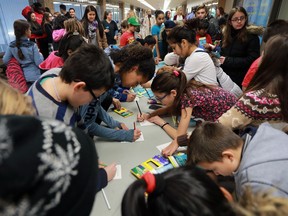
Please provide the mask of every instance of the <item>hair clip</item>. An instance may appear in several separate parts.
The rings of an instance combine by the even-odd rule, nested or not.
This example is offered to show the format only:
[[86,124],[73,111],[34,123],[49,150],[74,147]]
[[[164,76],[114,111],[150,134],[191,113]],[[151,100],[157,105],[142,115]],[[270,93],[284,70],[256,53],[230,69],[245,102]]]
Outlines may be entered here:
[[174,70],[173,73],[177,78],[179,76],[179,72],[176,70]]
[[78,31],[74,31],[73,34],[74,35],[79,35],[79,32]]

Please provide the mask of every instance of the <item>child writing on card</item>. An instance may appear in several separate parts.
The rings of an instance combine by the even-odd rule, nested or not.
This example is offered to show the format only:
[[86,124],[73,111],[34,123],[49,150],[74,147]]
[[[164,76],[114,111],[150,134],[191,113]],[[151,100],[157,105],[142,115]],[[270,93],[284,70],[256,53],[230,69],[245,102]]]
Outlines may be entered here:
[[[73,213],[77,215],[88,215],[92,209],[97,189],[96,185],[101,183],[97,178],[98,174],[103,173],[104,169],[98,169],[97,154],[93,141],[77,128],[72,128],[59,121],[33,117],[35,111],[30,97],[22,94],[17,90],[11,87],[4,81],[0,79],[0,112],[1,134],[1,148],[0,177],[2,187],[0,197],[1,201],[0,206],[0,215],[6,215],[10,211],[27,214],[32,213],[38,215],[63,215]],[[23,208],[23,202],[29,203],[29,208]]]
[[[236,97],[230,93],[215,85],[206,85],[197,81],[193,80],[187,83],[186,75],[182,71],[169,68],[164,68],[159,70],[152,83],[151,88],[157,100],[167,107],[159,109],[149,114],[143,114],[142,116],[138,116],[138,120],[141,120],[149,118],[148,120],[158,125],[168,133],[173,139],[172,143],[161,152],[166,156],[172,155],[176,151],[180,144],[178,138],[183,136],[187,138],[187,131],[190,121],[192,115],[197,118],[201,118],[205,120],[215,121],[225,112],[236,103]],[[162,115],[167,113],[170,113],[181,116],[180,122],[177,131],[157,115]]]
[[287,171],[288,159],[288,135],[282,131],[271,127],[268,122],[261,124],[258,129],[252,127],[246,128],[244,136],[242,138],[235,134],[230,128],[226,127],[219,123],[204,122],[194,130],[190,138],[188,148],[188,164],[196,164],[204,169],[212,171],[217,175],[227,176],[234,175],[236,187],[236,194],[238,198],[240,197],[247,186],[251,188],[253,192],[270,192],[275,196],[284,197],[288,198],[288,185],[287,181],[288,175]]
[[[109,59],[101,49],[91,44],[87,44],[82,46],[65,61],[63,68],[58,68],[52,69],[43,74],[37,82],[29,89],[28,93],[32,98],[34,106],[38,115],[43,117],[52,118],[62,121],[71,126],[76,126],[80,118],[77,109],[82,105],[89,104],[93,99],[95,100],[113,85],[114,81],[114,71]],[[99,190],[107,185],[107,181],[112,180],[116,172],[116,164],[112,164],[100,170],[97,188]]]
[[[133,87],[139,84],[145,83],[151,79],[154,75],[155,67],[154,60],[150,49],[137,44],[126,45],[123,49],[111,50],[110,57],[114,64],[114,73],[117,75],[118,79],[117,79],[123,86],[128,88]],[[104,95],[101,97],[101,101],[93,101],[88,105],[81,107],[82,124],[81,127],[87,130],[88,133],[93,136],[99,136],[111,139],[124,141],[135,141],[140,137],[141,133],[140,129],[133,130],[129,130],[125,124],[118,122],[112,119],[99,105],[105,96]],[[94,120],[98,115],[104,122],[106,121],[108,128],[96,124]],[[125,130],[117,130],[116,127],[121,129]],[[99,107],[96,110],[95,106]]]

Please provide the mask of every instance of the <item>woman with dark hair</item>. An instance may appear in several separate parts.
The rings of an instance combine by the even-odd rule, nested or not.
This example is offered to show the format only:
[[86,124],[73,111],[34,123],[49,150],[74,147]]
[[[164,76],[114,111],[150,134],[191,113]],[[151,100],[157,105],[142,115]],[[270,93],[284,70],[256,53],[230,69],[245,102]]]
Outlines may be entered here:
[[221,66],[223,69],[231,78],[238,86],[241,86],[242,81],[252,62],[260,56],[260,45],[258,35],[250,33],[247,29],[248,21],[248,15],[246,11],[243,7],[236,7],[231,10],[228,16],[226,27],[223,33],[223,39],[221,49],[221,54],[220,61],[222,65]]
[[288,102],[287,98],[288,92],[288,67],[287,63],[288,51],[288,36],[287,35],[278,35],[270,38],[265,46],[261,64],[260,64],[258,69],[248,86],[244,94],[234,106],[219,118],[219,122],[226,126],[234,129],[239,128],[243,128],[249,124],[255,125],[257,126],[267,120],[271,124],[282,122],[288,122]]
[[82,22],[85,34],[85,37],[88,38],[88,42],[93,44],[99,47],[100,48],[104,49],[108,47],[107,40],[102,23],[99,18],[96,8],[92,5],[88,5],[85,10],[84,14],[81,21]]
[[36,42],[36,39],[41,38],[43,34],[43,31],[40,24],[37,22],[35,13],[33,11],[29,11],[31,12],[28,12],[27,17],[27,21],[29,22],[31,30],[31,34],[30,39],[31,40],[35,42]]
[[44,59],[46,59],[53,50],[53,44],[52,46],[53,41],[52,34],[53,30],[52,29],[52,19],[53,17],[51,13],[47,12],[45,12],[43,16],[42,24],[41,25],[43,32],[45,36],[45,37],[40,40],[41,41],[40,43],[41,47],[40,48],[41,52],[43,55]]
[[109,45],[113,44],[111,45],[117,44],[118,36],[118,27],[115,21],[113,19],[112,21],[113,15],[111,11],[105,11],[104,14],[104,18],[102,22],[104,28],[104,32],[105,32],[108,44]]
[[124,195],[121,208],[123,216],[177,216],[182,215],[215,216],[233,216],[235,214],[232,208],[217,185],[208,177],[204,171],[194,167],[188,166],[173,169],[161,174],[152,174],[149,172],[144,175],[142,179],[137,180],[129,186]]

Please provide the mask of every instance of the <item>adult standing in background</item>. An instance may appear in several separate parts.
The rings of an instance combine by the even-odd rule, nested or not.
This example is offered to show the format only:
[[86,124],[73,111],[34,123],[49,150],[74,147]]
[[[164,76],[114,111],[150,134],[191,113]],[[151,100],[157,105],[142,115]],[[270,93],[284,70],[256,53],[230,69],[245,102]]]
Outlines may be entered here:
[[117,44],[118,36],[118,27],[115,21],[113,19],[112,21],[112,16],[113,16],[111,11],[105,11],[104,14],[104,18],[102,22],[104,29],[104,31],[106,35],[108,45],[115,44]]
[[62,15],[68,17],[66,18],[71,18],[70,14],[68,14],[70,13],[66,11],[66,5],[62,4],[60,4],[59,9],[60,7],[60,11]]
[[100,21],[96,8],[92,5],[88,5],[85,9],[85,11],[81,21],[82,22],[85,34],[85,37],[88,38],[88,43],[91,43],[103,49],[107,48],[108,47],[106,35],[104,31],[104,28],[101,21]]
[[145,16],[141,27],[142,27],[141,32],[142,38],[144,38],[149,35],[151,35],[151,30],[152,26],[156,24],[156,22],[155,17],[151,14],[151,10],[150,9],[146,10],[146,12],[147,15]]
[[226,27],[223,33],[223,39],[221,49],[221,54],[220,61],[222,65],[221,66],[223,69],[231,78],[238,86],[241,86],[243,80],[249,68],[253,61],[257,59],[260,55],[260,44],[259,39],[257,35],[249,32],[246,28],[248,24],[248,15],[246,11],[243,7],[236,7],[231,10],[228,16]]
[[170,12],[169,10],[165,12],[165,21],[170,20],[171,20],[171,10]]
[[80,20],[76,17],[75,10],[74,8],[69,8],[69,12],[70,18],[75,18],[73,19]]
[[196,10],[196,18],[203,19],[207,19],[209,22],[209,26],[207,32],[211,37],[213,42],[215,40],[219,31],[219,29],[218,20],[212,16],[208,14],[208,10],[206,6],[203,4],[199,6],[198,6]]
[[185,18],[184,14],[183,9],[180,5],[177,9],[176,14],[175,16],[174,14],[173,21],[178,22],[183,22]]

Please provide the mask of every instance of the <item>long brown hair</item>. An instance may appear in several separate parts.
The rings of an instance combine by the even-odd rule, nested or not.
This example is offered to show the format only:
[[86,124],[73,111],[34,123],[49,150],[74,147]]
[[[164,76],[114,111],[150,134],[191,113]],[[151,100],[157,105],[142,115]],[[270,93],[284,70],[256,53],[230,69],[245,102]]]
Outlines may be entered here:
[[248,15],[246,11],[243,7],[235,7],[234,9],[233,7],[228,16],[225,30],[223,33],[223,47],[226,47],[231,44],[232,40],[232,36],[231,35],[233,27],[231,24],[232,21],[231,20],[233,16],[236,12],[242,12],[245,16],[246,19],[245,24],[241,30],[239,30],[239,32],[237,35],[237,39],[241,41],[242,43],[246,41],[247,41],[247,31],[246,27],[248,24]]
[[18,55],[21,60],[23,60],[25,57],[22,52],[21,47],[20,49],[21,43],[21,37],[25,36],[26,32],[26,31],[30,29],[30,24],[25,20],[24,20],[18,19],[20,20],[16,20],[13,25],[14,29],[15,39],[16,37],[16,46],[18,49]]
[[263,89],[263,88],[269,92],[278,96],[280,102],[281,112],[284,120],[288,123],[288,101],[287,97],[288,93],[288,66],[287,62],[288,56],[288,34],[283,35],[277,35],[269,39],[265,47],[264,52],[264,56],[262,57],[262,61],[256,73],[249,84],[246,91],[256,90]]
[[187,79],[185,73],[184,73],[180,70],[174,67],[168,66],[164,66],[164,67],[160,69],[157,71],[157,75],[154,79],[151,86],[152,91],[163,93],[170,94],[171,90],[176,90],[177,94],[174,101],[172,107],[171,105],[171,110],[169,110],[172,114],[179,115],[181,114],[181,97],[184,93],[188,95],[189,98],[190,96],[190,89],[196,89],[203,90],[208,88],[212,90],[215,86],[211,85],[207,85],[197,81],[193,79],[187,83]]

